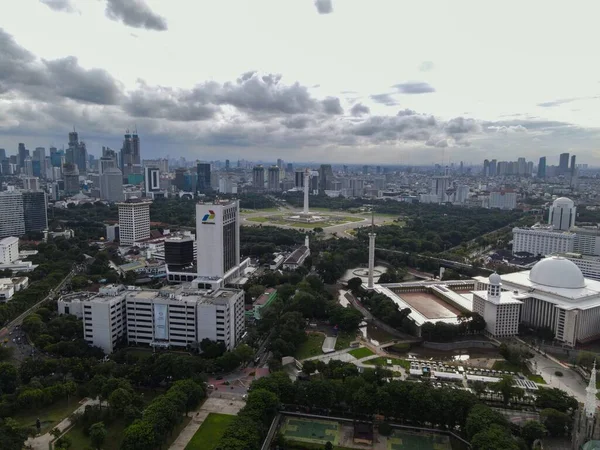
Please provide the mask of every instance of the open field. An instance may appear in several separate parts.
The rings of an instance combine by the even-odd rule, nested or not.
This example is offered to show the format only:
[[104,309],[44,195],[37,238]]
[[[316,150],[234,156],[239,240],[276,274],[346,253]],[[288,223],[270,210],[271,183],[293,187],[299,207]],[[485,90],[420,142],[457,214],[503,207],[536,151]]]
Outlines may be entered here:
[[328,441],[335,445],[339,444],[340,438],[340,426],[336,421],[312,420],[300,418],[291,418],[287,417],[281,429],[284,438],[295,441],[325,445]]
[[318,227],[322,228],[349,223],[365,221],[365,217],[341,216],[337,215],[327,216],[327,220],[311,223],[300,222],[288,219],[291,214],[289,215],[271,215],[247,217],[246,220],[250,222],[254,222],[277,225],[284,225],[293,227],[313,229]]
[[437,297],[436,296],[426,292],[402,292],[404,293],[398,294],[406,303],[429,319],[453,318],[460,314],[460,311]]
[[448,436],[436,434],[422,433],[394,430],[393,434],[388,439],[388,450],[411,450],[415,449],[424,450],[452,450],[450,439]]
[[353,333],[344,332],[340,332],[337,337],[335,348],[336,351],[345,349],[346,348],[350,347],[350,343],[356,340],[356,335]]
[[235,418],[237,416],[231,415],[214,413],[210,413],[206,418],[198,430],[194,435],[191,440],[185,448],[185,450],[214,450],[217,446],[220,439],[227,428]]
[[307,336],[307,340],[299,346],[294,357],[299,360],[317,356],[322,354],[322,346],[325,339],[324,335],[320,333],[308,333]]
[[402,367],[407,370],[411,369],[410,368],[410,362],[406,360],[398,358],[388,357],[380,357],[371,359],[364,362],[364,364],[369,365],[374,365],[374,366],[378,365],[384,367],[388,367],[387,360],[391,360],[393,365],[397,365]]
[[368,356],[374,355],[374,352],[369,349],[370,348],[364,347],[360,347],[347,352],[356,358],[359,359],[364,358]]
[[515,372],[515,373],[520,372],[527,376],[531,375],[530,370],[524,364],[522,367],[516,366],[506,361],[499,360],[494,362],[492,369],[495,370],[500,370],[504,371]]

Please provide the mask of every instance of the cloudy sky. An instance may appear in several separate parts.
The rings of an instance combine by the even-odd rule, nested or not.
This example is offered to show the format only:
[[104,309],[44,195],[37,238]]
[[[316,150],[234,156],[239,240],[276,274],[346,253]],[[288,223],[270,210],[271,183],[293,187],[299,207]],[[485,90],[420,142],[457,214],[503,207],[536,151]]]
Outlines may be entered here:
[[535,1],[349,0],[0,0],[0,146],[14,154],[19,141],[30,147],[66,144],[68,132],[74,125],[92,153],[98,154],[103,144],[118,148],[125,129],[136,126],[141,136],[143,157],[184,156],[189,159],[250,159],[379,164],[453,162],[479,163],[485,158],[514,159],[521,155],[534,160],[546,154],[549,164],[557,163],[559,151],[576,152],[579,163],[600,164],[598,119],[600,115],[600,61],[598,56],[600,1],[567,2],[556,0]]

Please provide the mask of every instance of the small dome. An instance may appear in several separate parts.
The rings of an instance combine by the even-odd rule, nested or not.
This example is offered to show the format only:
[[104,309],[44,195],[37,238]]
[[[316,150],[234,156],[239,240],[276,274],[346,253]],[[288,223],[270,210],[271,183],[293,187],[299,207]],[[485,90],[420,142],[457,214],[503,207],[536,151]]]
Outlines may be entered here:
[[501,283],[501,276],[495,272],[489,276],[489,283],[493,285],[500,285]]
[[534,283],[546,286],[571,289],[577,289],[585,287],[585,279],[580,269],[570,260],[560,257],[553,256],[542,260],[534,265],[529,274],[530,281]]

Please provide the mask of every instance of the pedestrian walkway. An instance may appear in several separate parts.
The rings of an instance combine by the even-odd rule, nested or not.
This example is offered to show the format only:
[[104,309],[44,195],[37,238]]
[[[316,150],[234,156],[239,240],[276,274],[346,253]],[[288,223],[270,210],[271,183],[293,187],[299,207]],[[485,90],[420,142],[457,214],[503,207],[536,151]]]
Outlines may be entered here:
[[233,415],[237,415],[240,409],[245,405],[244,401],[231,395],[224,396],[224,398],[219,397],[218,394],[213,394],[204,402],[198,410],[193,413],[193,418],[185,428],[181,432],[173,444],[169,448],[169,450],[184,450],[187,445],[210,413],[215,413]]
[[[35,450],[48,450],[51,441],[54,440],[54,436],[49,432],[43,435],[35,437],[29,437],[25,443],[25,448]],[[83,413],[86,407],[99,404],[98,399],[86,399],[72,414],[79,414]],[[64,419],[55,427],[63,434],[71,425],[71,415]]]

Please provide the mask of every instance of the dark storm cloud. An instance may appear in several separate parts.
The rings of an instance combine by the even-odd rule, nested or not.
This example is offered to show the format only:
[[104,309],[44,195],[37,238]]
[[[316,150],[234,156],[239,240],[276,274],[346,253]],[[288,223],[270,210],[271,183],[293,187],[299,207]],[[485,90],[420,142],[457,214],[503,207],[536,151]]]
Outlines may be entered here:
[[328,97],[321,101],[322,106],[325,113],[331,115],[340,115],[344,113],[344,111],[340,103],[339,98],[335,97]]
[[369,97],[375,102],[383,104],[387,106],[393,106],[398,105],[398,102],[393,98],[391,94],[387,93],[384,93],[380,94],[374,94]]
[[435,88],[425,82],[406,82],[404,83],[397,84],[392,87],[397,88],[400,93],[407,94],[417,94],[430,93],[435,92]]
[[333,12],[333,9],[332,0],[315,0],[315,5],[319,14],[328,14]]
[[400,110],[397,114],[397,116],[407,116],[416,115],[417,113],[413,110],[407,108],[403,110]]
[[282,124],[288,128],[295,129],[306,129],[313,120],[312,120],[311,116],[303,115],[295,116],[282,120]]
[[40,2],[44,4],[50,8],[55,11],[64,12],[75,12],[76,10],[72,4],[70,0],[40,0]]
[[107,3],[105,12],[107,17],[115,21],[119,21],[129,26],[136,28],[143,28],[151,30],[162,31],[167,30],[167,22],[165,18],[153,12],[147,4],[142,0],[106,0]]
[[365,114],[369,114],[370,112],[370,108],[360,103],[354,104],[350,111],[352,115],[352,116],[357,117],[361,116]]
[[412,115],[410,116],[371,116],[361,123],[355,125],[350,128],[350,132],[355,135],[365,137],[369,137],[374,140],[380,142],[384,141],[425,140],[429,139],[432,133],[436,131],[437,121],[433,116],[421,115]]
[[39,60],[24,48],[18,45],[8,33],[0,28],[0,79],[5,91],[17,91],[33,98],[46,100],[63,97],[90,103],[109,105],[118,103],[120,95],[120,87],[114,78],[106,71],[99,69],[92,69],[86,70],[79,65],[77,58],[71,56],[62,59],[50,60]]

